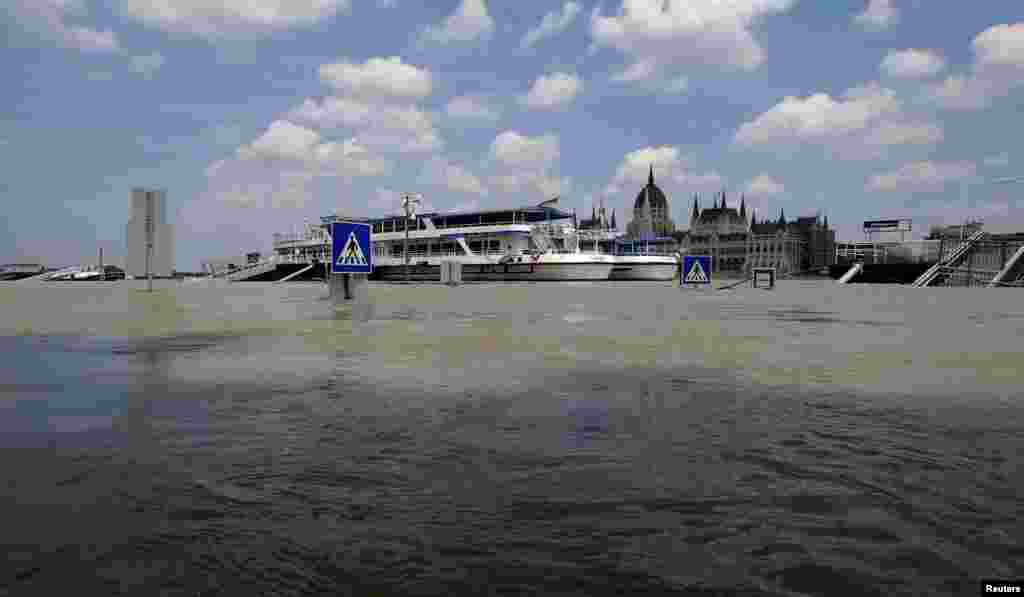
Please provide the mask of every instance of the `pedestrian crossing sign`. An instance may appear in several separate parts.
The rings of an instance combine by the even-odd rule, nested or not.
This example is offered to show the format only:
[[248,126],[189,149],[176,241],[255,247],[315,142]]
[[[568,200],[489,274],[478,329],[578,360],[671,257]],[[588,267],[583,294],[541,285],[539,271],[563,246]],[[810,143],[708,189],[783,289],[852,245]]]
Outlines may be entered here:
[[331,273],[372,273],[373,262],[372,264],[373,252],[369,224],[346,222],[333,222],[332,227],[332,250]]
[[698,256],[686,255],[683,260],[683,277],[682,281],[687,284],[704,285],[710,284],[712,280],[712,275],[711,260],[710,256]]

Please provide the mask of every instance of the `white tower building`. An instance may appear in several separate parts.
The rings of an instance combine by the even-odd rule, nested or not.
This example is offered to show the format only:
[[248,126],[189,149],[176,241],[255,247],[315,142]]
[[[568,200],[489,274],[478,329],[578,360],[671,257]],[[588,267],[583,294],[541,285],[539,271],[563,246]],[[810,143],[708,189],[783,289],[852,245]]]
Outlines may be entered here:
[[[174,242],[172,225],[167,221],[166,190],[132,189],[129,220],[126,226],[126,238],[127,248],[125,262],[126,275],[142,278],[146,276],[147,241],[152,243],[152,251],[150,255],[150,271],[154,277],[168,277],[172,275],[174,267]],[[147,229],[152,231],[151,240],[147,233]]]

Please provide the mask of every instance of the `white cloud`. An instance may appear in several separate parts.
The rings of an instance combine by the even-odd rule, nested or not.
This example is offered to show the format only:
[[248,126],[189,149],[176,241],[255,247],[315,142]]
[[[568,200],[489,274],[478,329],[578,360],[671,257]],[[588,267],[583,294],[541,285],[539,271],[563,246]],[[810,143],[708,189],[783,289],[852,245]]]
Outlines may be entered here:
[[284,120],[279,120],[272,123],[263,134],[249,144],[239,147],[233,156],[213,163],[205,171],[208,187],[206,193],[228,203],[246,205],[301,206],[309,196],[308,185],[318,177],[348,177],[380,175],[390,170],[391,163],[375,155],[355,140],[326,141],[315,131]]
[[421,40],[426,41],[431,41],[442,44],[449,44],[455,42],[466,42],[488,38],[494,30],[495,22],[488,13],[487,6],[484,0],[462,0],[456,11],[447,17],[441,24],[429,26],[423,32]]
[[927,87],[921,99],[948,109],[973,110],[987,107],[995,99],[1003,96],[1024,81],[1024,23],[995,25],[978,34],[972,42],[974,58],[970,73],[963,75],[952,75],[942,82]]
[[893,0],[869,0],[868,4],[864,11],[855,16],[854,22],[860,26],[871,29],[883,29],[895,24],[899,21],[899,13],[893,4]]
[[480,99],[468,96],[462,96],[451,99],[447,104],[445,109],[446,113],[449,117],[466,120],[487,121],[494,121],[500,119],[500,113],[496,108],[485,103]]
[[572,179],[568,177],[560,178],[536,172],[516,174],[501,174],[493,176],[489,179],[490,184],[501,192],[508,193],[518,192],[527,189],[542,197],[547,198],[568,194],[572,188]]
[[66,43],[70,46],[75,47],[88,52],[102,52],[115,53],[120,51],[120,46],[117,37],[113,31],[109,30],[104,31],[100,31],[78,26],[64,29],[64,35]]
[[162,55],[157,52],[152,54],[135,56],[131,58],[132,69],[136,72],[147,76],[151,76],[163,65],[165,61]]
[[543,75],[537,78],[528,93],[520,99],[521,103],[529,108],[539,110],[548,110],[563,107],[572,102],[583,89],[583,83],[575,74],[554,73],[549,75]]
[[768,197],[778,195],[785,192],[785,188],[783,184],[765,173],[762,173],[750,181],[745,185],[745,193],[755,197]]
[[561,13],[557,12],[547,13],[542,19],[541,23],[527,32],[521,40],[521,47],[524,49],[531,47],[542,39],[556,35],[569,27],[578,15],[581,9],[579,3],[574,1],[569,1],[563,5]]
[[322,143],[315,147],[313,151],[314,163],[319,167],[318,174],[336,176],[374,176],[382,174],[390,170],[390,163],[384,159],[373,155],[368,148],[359,143],[359,139],[348,139],[341,142],[334,141]]
[[288,118],[322,129],[331,130],[344,127],[357,131],[357,138],[362,144],[378,149],[405,152],[423,152],[441,149],[444,145],[429,116],[414,105],[371,104],[358,99],[339,97],[327,97],[322,100],[306,99],[303,104],[289,112]]
[[288,28],[313,25],[349,9],[350,0],[222,0],[215,2],[207,0],[118,0],[120,11],[125,16],[166,31],[187,33],[209,38],[216,38],[265,33]]
[[919,145],[930,145],[940,142],[944,137],[944,132],[940,127],[932,123],[922,122],[902,122],[898,123],[886,123],[872,129],[863,138],[863,143],[870,148],[894,145],[914,144]]
[[626,153],[608,185],[603,189],[602,194],[607,197],[617,196],[624,193],[631,198],[647,181],[653,167],[655,181],[670,197],[675,193],[713,192],[721,189],[726,182],[724,177],[715,171],[701,173],[694,171],[695,156],[682,154],[678,148],[671,146],[649,146]]
[[797,144],[807,142],[817,143],[838,154],[853,159],[879,158],[889,146],[908,144],[934,144],[943,138],[942,129],[935,124],[910,120],[903,110],[903,105],[894,92],[873,84],[852,88],[837,100],[822,92],[803,98],[789,96],[752,121],[742,124],[734,137],[734,144],[746,147],[763,146],[777,148],[780,143]]
[[322,65],[319,69],[320,78],[325,83],[344,93],[363,98],[384,98],[421,99],[430,94],[433,86],[432,76],[429,70],[403,63],[400,57],[395,56],[386,58],[374,57],[361,64],[345,61]]
[[867,191],[940,191],[945,183],[971,176],[976,168],[973,164],[964,162],[944,163],[925,161],[905,164],[896,170],[875,175],[870,178],[866,186]]
[[683,93],[688,87],[688,77],[681,75],[673,77],[666,75],[663,70],[655,61],[648,59],[633,62],[623,71],[612,76],[611,81],[619,83],[639,83],[641,87],[648,91],[657,93],[678,94]]
[[488,178],[490,186],[501,193],[520,193],[527,191],[545,198],[569,192],[573,183],[569,177],[560,177],[552,172],[557,172],[560,153],[558,137],[552,133],[531,137],[509,130],[497,135],[491,145],[490,154],[492,165]]
[[449,162],[443,158],[433,158],[425,164],[419,178],[419,183],[424,184],[444,187],[452,191],[483,195],[487,194],[479,178],[467,171],[464,167]]
[[998,25],[988,28],[977,36],[973,42],[973,46],[977,68],[981,70],[992,67],[1007,66],[1017,69],[1024,67],[1024,23]]
[[240,157],[264,157],[303,160],[309,155],[313,147],[319,143],[320,135],[312,130],[281,119],[272,123],[264,133],[250,144],[239,149]]
[[20,29],[66,47],[78,49],[87,52],[118,53],[121,49],[117,35],[111,30],[102,31],[82,26],[68,26],[65,21],[69,17],[82,17],[86,12],[84,2],[80,0],[16,0],[5,3],[10,6],[0,6],[0,19],[8,10]]
[[259,198],[272,198],[284,193],[294,202],[296,191],[317,176],[374,176],[389,171],[391,164],[385,160],[371,154],[367,148],[354,139],[339,141],[325,140],[316,131],[282,120],[272,122],[263,133],[249,144],[241,146],[231,158],[212,163],[205,172],[214,194],[233,201],[240,201],[242,197]]
[[668,176],[674,169],[684,168],[688,165],[689,157],[683,158],[677,147],[668,146],[646,147],[629,152],[625,154],[623,160],[617,168],[612,183],[617,186],[623,183],[639,183],[647,181],[652,166],[660,176]]
[[803,98],[787,96],[778,104],[752,121],[742,124],[735,137],[736,142],[745,145],[768,143],[780,140],[811,139],[833,136],[865,129],[883,115],[897,113],[900,109],[900,102],[892,91],[876,87],[856,88],[849,91],[840,100],[833,100],[828,94],[819,93]]
[[993,97],[999,94],[995,93],[997,86],[992,82],[979,78],[954,75],[939,83],[928,86],[923,97],[927,101],[947,109],[962,110],[972,110],[984,108],[989,105]]
[[923,49],[908,49],[897,51],[890,51],[880,64],[881,71],[890,77],[915,79],[929,77],[939,73],[946,67],[945,59],[934,51]]
[[672,176],[672,180],[681,188],[689,192],[710,193],[721,189],[725,186],[727,182],[724,176],[714,170],[703,173],[699,173],[687,171],[682,171],[677,173]]
[[602,17],[598,7],[591,15],[591,31],[595,47],[611,47],[629,55],[637,62],[646,63],[640,70],[654,70],[667,67],[705,66],[747,70],[754,70],[765,61],[765,52],[753,36],[752,29],[758,21],[770,15],[784,13],[796,4],[796,0],[756,0],[724,2],[717,0],[664,1],[660,0],[624,0],[618,16]]
[[543,169],[559,158],[560,153],[558,137],[552,133],[534,137],[525,136],[511,129],[498,134],[492,143],[490,149],[490,155],[502,165],[515,168],[538,169]]
[[618,74],[612,76],[611,80],[615,82],[635,82],[650,79],[656,76],[658,72],[658,64],[652,59],[646,59],[642,60],[638,60],[629,65],[625,70]]

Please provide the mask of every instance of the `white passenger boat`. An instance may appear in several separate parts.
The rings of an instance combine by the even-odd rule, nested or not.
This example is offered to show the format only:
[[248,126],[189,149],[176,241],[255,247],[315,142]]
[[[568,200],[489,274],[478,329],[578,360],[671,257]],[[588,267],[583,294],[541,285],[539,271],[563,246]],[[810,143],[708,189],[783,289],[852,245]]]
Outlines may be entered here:
[[598,253],[612,256],[615,264],[609,279],[614,280],[650,280],[663,281],[672,280],[677,274],[680,256],[675,239],[670,237],[641,240],[622,239],[611,230],[580,230],[580,245],[582,253]]
[[659,239],[632,241],[617,241],[615,256],[616,264],[611,276],[611,280],[655,280],[664,281],[671,280],[677,275],[681,254],[675,247],[675,240],[670,238],[664,239]]
[[[613,255],[601,253],[584,253],[579,250],[571,214],[553,206],[557,199],[532,207],[466,212],[424,213],[408,219],[403,216],[352,220],[371,224],[373,247],[374,279],[393,280],[439,280],[442,261],[453,260],[462,263],[462,279],[468,281],[535,280],[540,281],[608,280],[615,264]],[[330,251],[329,238],[321,233],[306,234],[306,239],[276,235],[274,245],[275,257],[281,262],[327,262]],[[321,218],[325,229],[335,218]],[[408,260],[404,256],[408,224]]]

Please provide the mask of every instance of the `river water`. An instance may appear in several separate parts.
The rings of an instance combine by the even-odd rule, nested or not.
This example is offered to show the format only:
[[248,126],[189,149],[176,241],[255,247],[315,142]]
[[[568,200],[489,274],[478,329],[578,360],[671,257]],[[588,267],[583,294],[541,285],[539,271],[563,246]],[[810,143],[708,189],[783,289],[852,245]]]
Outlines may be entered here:
[[1017,289],[915,289],[893,286],[838,286],[829,281],[784,281],[774,290],[693,291],[661,283],[475,284],[458,287],[371,285],[372,307],[334,307],[319,284],[225,284],[205,282],[158,284],[152,295],[133,284],[0,285],[0,595],[458,595],[975,595],[979,578],[1024,578],[1024,367],[1024,309]]

